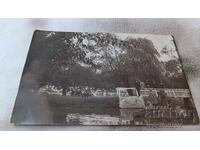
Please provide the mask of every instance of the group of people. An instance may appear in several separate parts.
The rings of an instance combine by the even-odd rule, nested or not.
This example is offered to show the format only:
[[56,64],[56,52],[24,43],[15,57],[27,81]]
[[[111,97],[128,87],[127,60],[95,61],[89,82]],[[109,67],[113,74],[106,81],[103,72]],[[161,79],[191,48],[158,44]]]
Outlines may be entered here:
[[87,98],[92,95],[89,93],[91,93],[89,89],[88,88],[84,89],[78,88],[76,89],[71,89],[70,92],[71,96],[81,96],[83,98]]

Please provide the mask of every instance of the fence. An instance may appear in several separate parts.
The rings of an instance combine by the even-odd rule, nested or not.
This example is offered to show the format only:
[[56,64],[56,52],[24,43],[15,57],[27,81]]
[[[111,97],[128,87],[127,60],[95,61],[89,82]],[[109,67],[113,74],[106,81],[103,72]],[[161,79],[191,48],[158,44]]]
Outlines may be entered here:
[[141,95],[146,96],[153,95],[157,97],[158,97],[158,92],[163,91],[167,94],[168,97],[176,97],[174,98],[179,97],[184,98],[191,97],[190,94],[190,93],[189,89],[175,89],[159,88],[144,88],[146,89],[141,89]]

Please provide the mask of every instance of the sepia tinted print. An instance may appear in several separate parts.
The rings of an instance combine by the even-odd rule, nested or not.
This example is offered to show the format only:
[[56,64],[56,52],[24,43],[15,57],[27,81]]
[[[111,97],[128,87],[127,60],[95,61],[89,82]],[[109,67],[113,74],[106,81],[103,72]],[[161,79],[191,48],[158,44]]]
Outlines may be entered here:
[[173,37],[169,35],[134,34],[118,33],[98,33],[76,32],[59,32],[37,31],[34,34],[23,73],[11,121],[12,122],[19,125],[159,125],[165,125],[169,126],[198,124],[199,120],[193,100],[185,77],[182,68],[176,48]]

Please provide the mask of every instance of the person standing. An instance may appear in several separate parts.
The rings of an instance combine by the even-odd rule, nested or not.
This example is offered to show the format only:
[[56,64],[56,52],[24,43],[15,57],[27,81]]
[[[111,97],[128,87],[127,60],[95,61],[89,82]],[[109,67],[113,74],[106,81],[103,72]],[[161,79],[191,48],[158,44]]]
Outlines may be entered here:
[[138,93],[138,96],[140,96],[140,90],[141,88],[140,81],[136,80],[135,85],[136,89]]

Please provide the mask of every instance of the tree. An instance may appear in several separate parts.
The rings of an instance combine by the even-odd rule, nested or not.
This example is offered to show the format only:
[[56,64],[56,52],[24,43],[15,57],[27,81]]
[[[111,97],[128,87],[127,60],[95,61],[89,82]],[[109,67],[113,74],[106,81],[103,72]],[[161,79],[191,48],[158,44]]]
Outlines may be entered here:
[[165,83],[167,87],[174,88],[188,88],[188,85],[186,80],[185,79],[184,73],[183,73],[181,64],[178,60],[174,59],[172,60],[170,60],[164,63],[166,71],[165,76],[166,76],[166,80],[167,80]]
[[[75,64],[83,62],[87,63],[89,62],[85,57],[85,52],[80,49],[82,48],[73,41],[80,36],[81,36],[81,33],[77,33],[71,32],[67,33],[61,32],[36,32],[32,43],[27,64],[26,65],[25,73],[28,72],[32,74],[35,81],[37,81],[38,87],[38,88],[42,86],[43,85],[48,84],[57,86],[61,86],[63,90],[63,95],[67,94],[66,93],[66,88],[72,85],[72,66],[77,65]],[[36,66],[34,62],[38,62]],[[34,70],[37,69],[37,71]]]
[[163,65],[158,59],[159,55],[152,42],[146,39],[136,39],[128,38],[123,40],[113,34],[105,33],[77,33],[71,32],[67,33],[59,32],[36,32],[35,36],[32,43],[27,64],[24,71],[32,74],[34,79],[37,83],[38,88],[44,85],[54,85],[63,89],[63,95],[66,95],[66,89],[71,86],[86,86],[104,88],[114,88],[119,86],[123,86],[127,87],[134,86],[134,82],[136,79],[142,81],[149,80],[151,85],[154,85],[159,86],[159,82],[163,77]]
[[[75,86],[77,85],[82,86],[87,85],[92,85],[94,83],[100,83],[97,78],[96,72],[100,67],[101,64],[97,62],[98,55],[100,51],[97,49],[100,47],[100,43],[102,44],[106,44],[105,42],[98,38],[105,35],[103,34],[78,33],[72,32],[65,33],[63,32],[46,32],[38,35],[40,40],[36,42],[36,47],[34,43],[33,51],[36,55],[32,54],[32,56],[40,56],[44,54],[45,57],[37,57],[39,58],[34,57],[34,60],[40,61],[40,67],[42,71],[37,75],[33,72],[37,76],[35,76],[40,84],[40,86],[47,84],[56,86],[60,86],[63,90],[63,95],[66,95],[66,89],[71,86]],[[90,53],[90,57],[86,57],[88,53]]]
[[159,87],[160,85],[160,81],[163,79],[164,75],[163,73],[164,67],[160,61],[158,60],[159,54],[150,40],[138,38],[140,39],[136,39],[128,38],[125,41],[112,37],[110,42],[112,45],[108,44],[103,47],[102,48],[104,52],[101,58],[103,61],[104,59],[103,70],[105,72],[110,72],[111,76],[110,76],[114,82],[116,86],[123,86],[127,87],[134,86],[135,80],[139,80],[144,82],[149,79],[151,86],[155,86]]
[[124,48],[126,49],[126,53],[125,54],[121,56],[120,62],[122,62],[124,68],[120,68],[123,70],[124,74],[123,73],[124,78],[124,82],[125,82],[127,86],[133,85],[135,83],[135,79],[138,79],[144,82],[146,81],[144,80],[149,80],[151,86],[155,86],[153,85],[159,86],[160,81],[164,78],[162,72],[164,69],[162,65],[159,61],[157,57],[159,57],[159,54],[150,40],[144,39],[138,38],[140,39],[132,39],[128,38],[125,42]]

